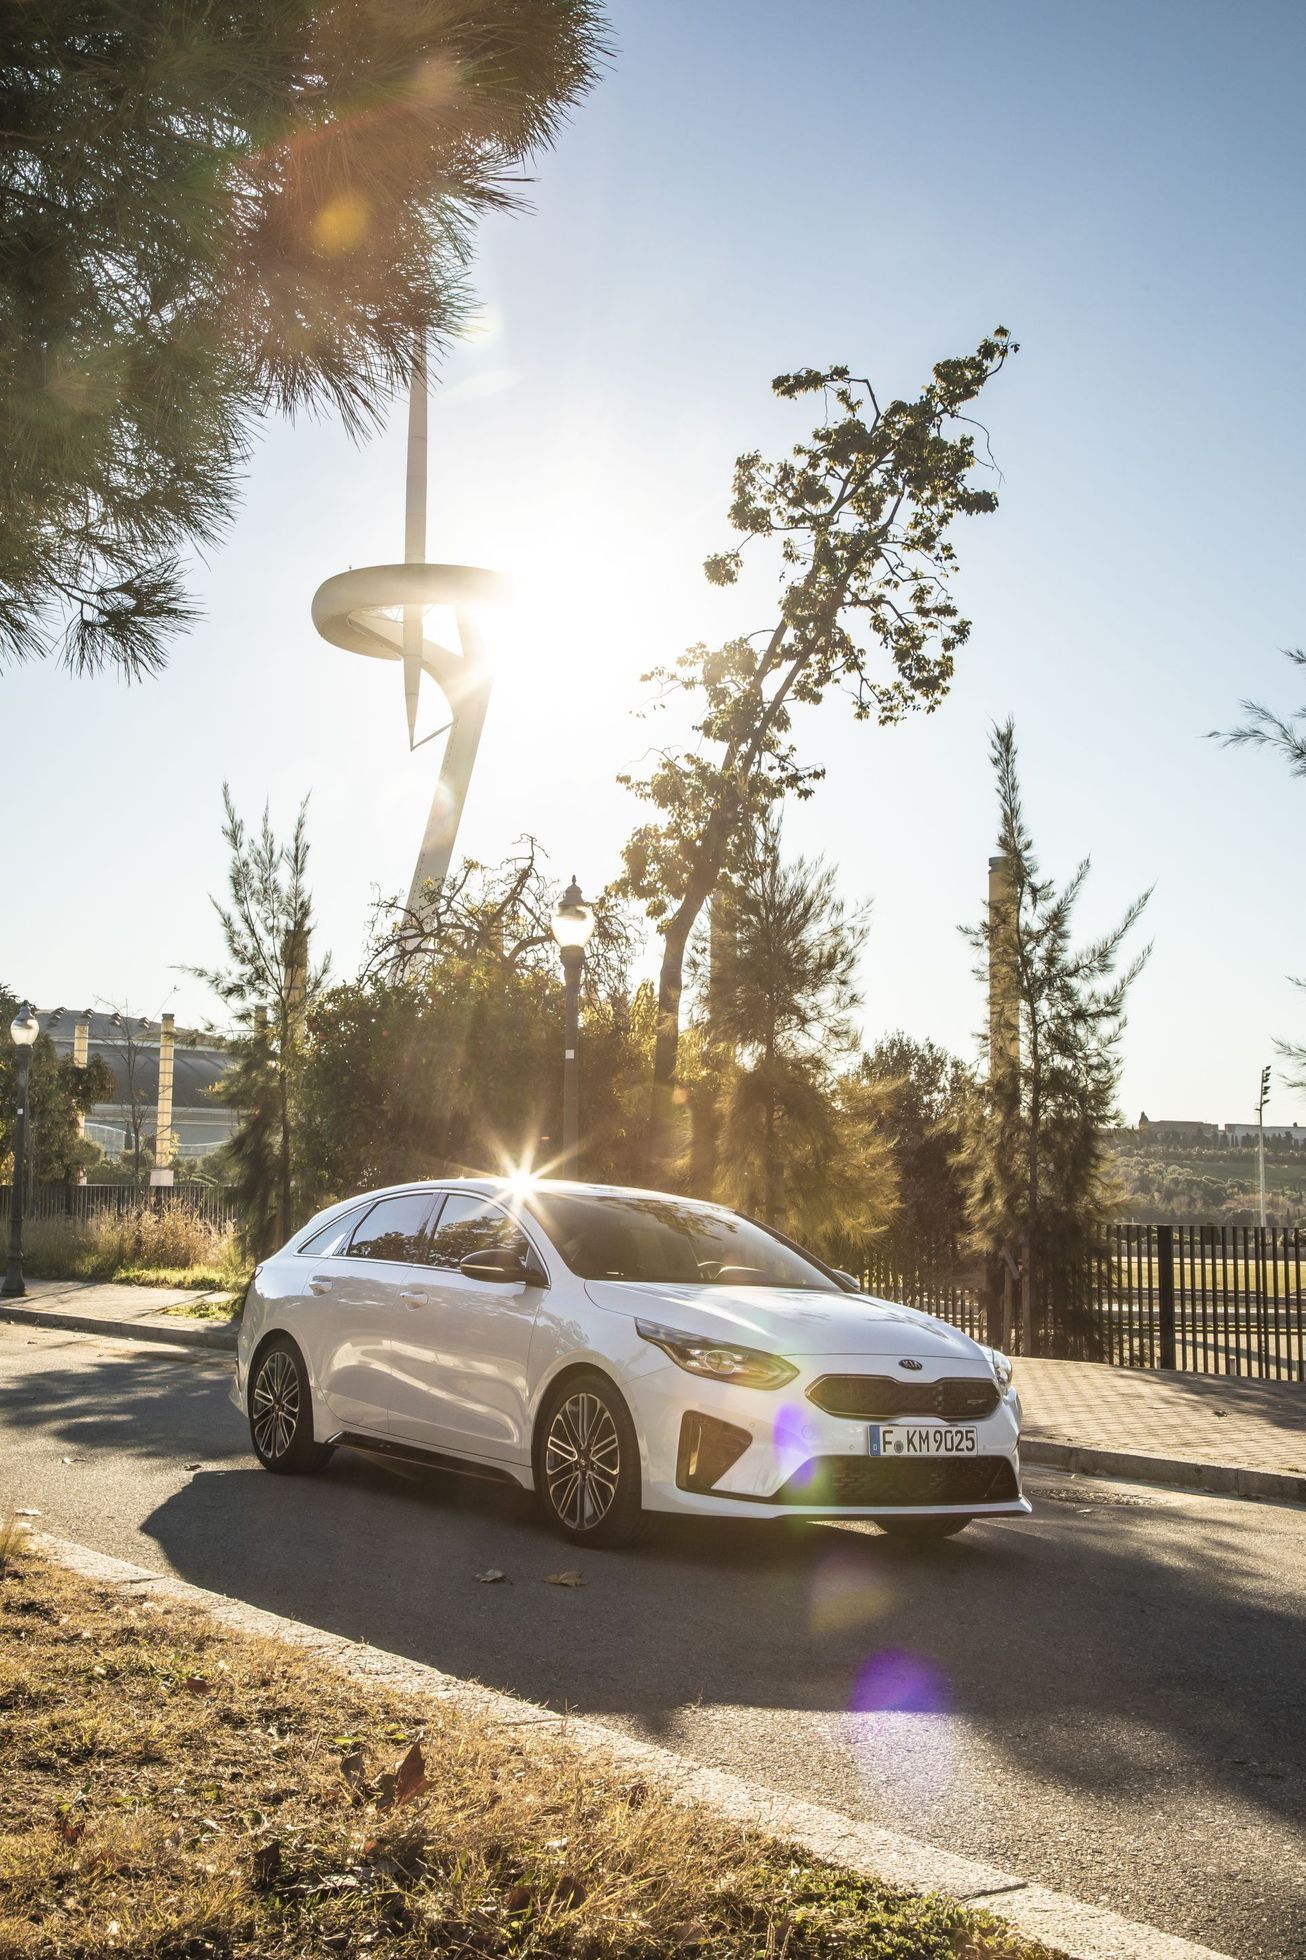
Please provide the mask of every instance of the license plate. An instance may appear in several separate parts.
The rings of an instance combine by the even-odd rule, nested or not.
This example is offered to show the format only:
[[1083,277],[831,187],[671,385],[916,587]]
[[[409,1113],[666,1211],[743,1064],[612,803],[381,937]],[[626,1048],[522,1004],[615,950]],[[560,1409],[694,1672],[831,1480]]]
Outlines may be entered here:
[[873,1423],[869,1425],[869,1454],[873,1457],[928,1457],[973,1455],[978,1452],[978,1435],[975,1426],[948,1427],[940,1424],[914,1425]]

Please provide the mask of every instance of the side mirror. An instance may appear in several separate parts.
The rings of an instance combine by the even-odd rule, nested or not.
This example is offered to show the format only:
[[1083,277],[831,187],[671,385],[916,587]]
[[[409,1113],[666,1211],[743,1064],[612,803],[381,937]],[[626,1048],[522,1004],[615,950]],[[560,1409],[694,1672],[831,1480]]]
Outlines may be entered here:
[[843,1269],[834,1269],[836,1277],[848,1292],[860,1293],[862,1289],[860,1282],[856,1276]]
[[507,1248],[488,1248],[467,1254],[459,1263],[462,1275],[479,1280],[503,1283],[543,1284],[545,1276],[529,1259]]

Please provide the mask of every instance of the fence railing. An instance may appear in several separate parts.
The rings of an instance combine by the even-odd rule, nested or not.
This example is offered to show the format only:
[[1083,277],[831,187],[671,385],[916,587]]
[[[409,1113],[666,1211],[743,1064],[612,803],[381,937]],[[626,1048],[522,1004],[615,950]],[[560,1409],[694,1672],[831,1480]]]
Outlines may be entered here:
[[[188,1180],[160,1190],[139,1189],[131,1184],[66,1184],[62,1182],[37,1185],[25,1199],[24,1218],[74,1217],[83,1219],[102,1211],[118,1215],[159,1199],[183,1206],[222,1226],[235,1222],[236,1208],[229,1192],[223,1188]],[[8,1220],[12,1190],[7,1186],[0,1189],[0,1220]]]
[[[1105,1242],[1086,1270],[1037,1304],[1029,1347],[1033,1353],[1053,1356],[1070,1352],[1116,1365],[1306,1382],[1306,1292],[1302,1289],[1306,1234],[1296,1228],[1211,1225],[1122,1223],[1109,1228]],[[863,1282],[869,1292],[933,1313],[981,1340],[998,1339],[998,1305],[986,1295],[983,1268],[946,1246],[900,1247],[877,1247],[864,1263]]]

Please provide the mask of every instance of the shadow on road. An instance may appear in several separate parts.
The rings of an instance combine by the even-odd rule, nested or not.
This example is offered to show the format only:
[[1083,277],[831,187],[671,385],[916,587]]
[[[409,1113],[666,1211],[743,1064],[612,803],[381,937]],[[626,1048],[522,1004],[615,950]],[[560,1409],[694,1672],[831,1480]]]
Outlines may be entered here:
[[[742,1521],[664,1522],[651,1543],[631,1552],[581,1555],[541,1527],[526,1497],[467,1480],[393,1469],[341,1452],[316,1479],[273,1478],[255,1466],[221,1366],[139,1354],[0,1381],[0,1422],[54,1432],[86,1453],[200,1460],[205,1466],[156,1506],[140,1527],[172,1569],[197,1584],[550,1705],[626,1719],[660,1734],[686,1710],[787,1710],[834,1719],[861,1711],[892,1716],[926,1742],[920,1715],[954,1713],[1026,1773],[1118,1802],[1179,1778],[1286,1819],[1297,1813],[1306,1771],[1306,1725],[1298,1718],[1303,1627],[1300,1594],[1269,1583],[1256,1558],[1263,1509],[1223,1506],[1198,1528],[1166,1507],[1062,1486],[1062,1498],[1041,1500],[1035,1521],[983,1524],[936,1548],[910,1549],[866,1528]],[[579,1564],[588,1583],[576,1591],[543,1585],[546,1575]],[[506,1572],[508,1583],[477,1583],[489,1566]]]

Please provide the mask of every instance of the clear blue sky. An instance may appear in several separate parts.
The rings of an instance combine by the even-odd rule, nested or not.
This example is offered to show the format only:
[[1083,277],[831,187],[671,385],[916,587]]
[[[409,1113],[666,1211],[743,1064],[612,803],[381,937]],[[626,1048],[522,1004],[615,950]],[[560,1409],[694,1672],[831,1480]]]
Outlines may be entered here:
[[[1306,789],[1271,758],[1204,742],[1248,693],[1293,706],[1302,690],[1275,648],[1303,640],[1303,13],[1299,5],[1161,0],[1087,7],[862,0],[621,0],[614,68],[537,171],[533,213],[488,227],[475,271],[485,330],[449,360],[432,407],[432,556],[501,565],[519,575],[522,600],[499,637],[499,681],[461,841],[483,859],[533,830],[560,870],[597,889],[613,874],[636,811],[613,777],[648,745],[638,674],[691,641],[762,624],[741,596],[708,591],[699,566],[724,539],[729,469],[738,450],[786,443],[798,425],[769,395],[769,377],[790,366],[844,360],[898,392],[1002,321],[1023,346],[984,404],[1004,482],[1000,514],[960,528],[958,597],[976,624],[950,699],[936,716],[887,732],[855,724],[833,700],[800,733],[829,778],[787,827],[790,847],[835,860],[848,895],[875,901],[865,975],[867,1037],[898,1025],[970,1053],[982,1006],[956,926],[978,916],[994,824],[987,726],[1016,716],[1030,817],[1050,872],[1092,853],[1086,932],[1151,883],[1154,960],[1137,990],[1125,1047],[1125,1112],[1243,1119],[1275,1033],[1306,1037],[1306,1002],[1285,976],[1306,970],[1301,868]],[[103,998],[202,1018],[213,1004],[174,967],[211,961],[218,950],[206,894],[221,885],[220,790],[224,775],[251,816],[268,797],[281,824],[309,790],[320,935],[347,972],[358,954],[370,892],[406,886],[429,796],[434,750],[406,755],[399,673],[331,649],[313,635],[308,602],[326,574],[402,554],[402,416],[384,436],[360,451],[331,425],[269,426],[253,463],[240,523],[198,577],[207,616],[158,680],[133,689],[27,668],[0,677],[8,856],[0,976],[48,1004]],[[1306,1120],[1306,1099],[1276,1087],[1271,1117]]]

